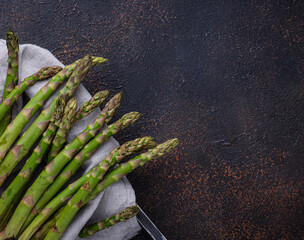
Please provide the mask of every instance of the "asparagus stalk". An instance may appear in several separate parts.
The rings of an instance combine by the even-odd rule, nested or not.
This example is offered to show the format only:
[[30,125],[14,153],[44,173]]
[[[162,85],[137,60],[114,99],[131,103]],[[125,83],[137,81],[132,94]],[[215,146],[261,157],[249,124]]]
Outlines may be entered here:
[[7,33],[6,43],[8,51],[8,67],[6,80],[5,85],[5,89],[3,93],[3,99],[5,100],[7,95],[13,90],[15,86],[18,82],[18,70],[19,66],[18,62],[19,58],[19,47],[18,38],[16,34],[10,30]]
[[[33,158],[33,156],[38,155],[34,153],[40,152],[39,156],[42,156],[44,151],[46,147],[45,143],[51,138],[51,135],[48,135],[53,127],[57,127],[60,121],[59,116],[61,111],[63,110],[64,98],[61,96],[56,104],[55,110],[51,119],[48,129],[44,132],[43,137],[40,142],[40,143],[34,150],[31,158],[29,158],[24,166],[8,188],[5,190],[0,199],[0,212],[1,216],[0,227],[1,232],[5,226],[22,198],[31,176],[34,172],[37,166],[41,161],[41,157]],[[34,164],[30,167],[31,163]],[[32,172],[28,175],[29,171]],[[31,169],[27,171],[26,169]],[[39,150],[39,146],[41,146]],[[3,217],[4,211],[5,213]]]
[[5,238],[16,237],[25,220],[32,209],[48,186],[53,182],[55,178],[62,169],[87,142],[94,137],[104,124],[106,119],[111,118],[110,115],[113,116],[120,104],[121,94],[117,94],[107,103],[105,107],[102,111],[100,115],[79,135],[69,144],[65,147],[51,163],[47,165],[31,186],[27,191],[24,196],[22,200],[19,204],[14,213],[3,232],[5,232]]
[[[90,68],[91,65],[98,65],[108,60],[100,57],[94,57],[92,63],[90,64],[89,56],[87,56],[82,59],[78,60],[72,64],[67,66],[53,77],[28,103],[8,127],[0,138],[0,162],[2,161],[10,147],[24,127],[37,110],[41,108],[46,101],[65,80],[70,77],[69,81],[66,83],[65,87],[60,90],[58,96],[65,93],[69,99],[76,90]],[[34,122],[18,141],[15,149],[10,151],[10,153],[16,152],[15,155],[19,155],[21,153],[20,157],[22,158],[29,150],[43,133],[54,110],[55,100],[53,100],[51,104],[38,116]],[[74,71],[76,66],[78,70]],[[1,173],[0,175],[0,184],[1,182]],[[14,157],[13,155],[8,158]]]
[[48,128],[44,133],[42,139],[34,150],[32,154],[28,159],[25,164],[16,177],[6,190],[2,193],[0,200],[0,220],[6,212],[18,194],[18,193],[22,191],[30,180],[33,174],[40,163],[43,157],[49,148],[51,142],[56,132],[58,125],[62,118],[62,114],[64,109],[65,101],[62,95],[58,100],[56,104],[55,110],[50,121]]
[[11,109],[13,105],[27,88],[33,85],[38,81],[46,79],[53,76],[59,72],[62,68],[58,66],[54,66],[50,67],[46,67],[39,70],[39,71],[32,75],[26,78],[19,84],[7,95],[5,99],[0,105],[0,120],[1,120],[5,117],[7,112]]
[[38,231],[31,237],[31,240],[35,240],[44,239],[47,234],[50,230],[53,225],[55,224],[63,209],[64,208],[61,208],[46,222],[42,225]]
[[2,217],[0,221],[0,231],[2,231],[9,220],[14,211],[15,207],[17,206],[19,202],[22,198],[23,194],[23,192],[20,192],[13,201],[5,213]]
[[[7,177],[21,159],[29,152],[31,148],[46,129],[55,106],[57,99],[56,97],[50,105],[46,108],[17,142],[14,146],[9,152],[0,165],[0,186],[3,184]],[[60,91],[58,96],[65,94],[67,98],[71,97],[78,87],[82,79],[83,79],[90,69],[92,64],[91,58],[88,56],[78,62],[74,71],[69,80],[64,88]],[[14,124],[20,114],[19,114],[12,123],[12,126],[6,129],[13,129]],[[27,111],[26,107],[20,112]],[[36,97],[37,93],[27,105]],[[62,69],[55,77],[63,71]],[[2,147],[0,139],[0,150]],[[8,150],[4,150],[6,151],[0,153],[1,155]],[[36,105],[40,105],[38,102]]]
[[[89,172],[70,185],[49,202],[39,213],[33,220],[28,227],[24,230],[19,239],[26,240],[30,239],[31,237],[36,231],[62,204],[66,199],[71,197],[74,193],[78,191],[81,186],[86,182],[91,174],[96,170],[97,166]],[[153,142],[151,137],[143,137],[145,138],[136,139],[132,141],[126,143],[121,146],[114,149],[110,154],[110,156],[114,156],[117,160],[114,160],[110,163],[109,168],[113,164],[120,161],[125,157],[137,151],[148,148],[156,144]]]
[[[85,161],[90,158],[95,151],[106,141],[113,135],[127,127],[133,124],[139,119],[141,115],[135,111],[130,113],[126,114],[120,119],[114,123],[110,125],[98,135],[87,144],[64,168],[54,181],[44,193],[39,200],[27,218],[22,227],[20,231],[22,232],[31,222],[34,218],[41,210],[55,195],[60,189],[76,172],[82,164]],[[131,143],[135,146],[135,141]],[[137,147],[140,144],[136,144]],[[148,141],[144,139],[143,141]]]
[[[132,206],[125,208],[123,211],[105,219],[99,222],[84,226],[78,236],[82,238],[88,237],[91,236],[100,231],[108,228],[120,222],[123,222],[135,216],[139,211],[138,207],[136,206]],[[50,225],[56,221],[55,217],[52,222],[48,223],[48,227],[50,230]]]
[[[81,238],[85,238],[91,236],[100,231],[108,228],[115,225],[120,222],[124,222],[133,217],[136,216],[139,211],[138,207],[136,206],[131,206],[126,208],[122,211],[112,216],[100,221],[83,227],[78,236]],[[64,208],[60,208],[47,222],[44,223],[31,239],[32,240],[46,239],[45,238],[46,236],[58,219]]]
[[19,203],[23,196],[26,186],[24,186],[18,193],[13,200],[3,216],[1,216],[0,225],[0,231],[2,231],[8,222],[16,207]]
[[74,69],[74,64],[65,68],[58,73],[33,97],[23,109],[16,117],[3,134],[0,139],[0,159],[2,160],[9,148],[17,137],[26,124],[31,118],[37,110],[41,108],[45,102],[63,82],[65,80],[69,77]]
[[50,230],[52,226],[56,223],[56,217],[52,217],[50,220],[43,225],[42,226],[33,236],[31,239],[31,240],[35,240],[44,239],[47,234]]
[[121,179],[124,176],[131,172],[135,169],[142,166],[146,163],[150,161],[160,157],[174,149],[178,144],[178,139],[175,138],[158,145],[154,148],[150,150],[145,153],[139,155],[125,163],[121,163],[120,166],[110,172],[104,176],[103,180],[99,182],[99,183],[90,196],[85,200],[84,205],[91,200],[95,198],[95,197],[109,186],[114,183]]
[[62,120],[59,126],[59,128],[51,144],[51,150],[49,151],[48,158],[48,162],[46,163],[50,163],[53,159],[53,158],[57,156],[62,149],[64,145],[67,134],[71,126],[71,122],[75,115],[77,108],[77,102],[75,98],[72,98],[67,104],[67,105],[64,112]]
[[104,102],[104,100],[108,97],[109,93],[108,91],[101,91],[97,93],[91,98],[91,99],[83,104],[76,113],[76,114],[71,113],[67,113],[66,117],[63,117],[63,120],[52,143],[52,146],[48,156],[48,163],[50,163],[54,158],[62,149],[63,148],[66,141],[66,138],[70,128],[75,123],[88,115]]
[[[102,179],[104,171],[104,165],[100,164],[99,170],[94,171],[86,182],[78,191],[72,198],[64,208],[58,219],[45,238],[45,240],[55,240],[61,237],[75,215],[82,206],[87,203],[86,201],[96,197],[95,190],[99,177]],[[145,153],[141,154],[129,161],[120,165],[122,169],[116,168],[110,173],[105,178],[101,183],[102,187],[103,188],[107,187],[107,184],[116,182],[126,173],[130,172],[136,168],[145,164],[146,162],[161,156],[172,149],[177,145],[177,139],[173,139],[161,144]],[[109,179],[111,181],[106,181]]]
[[74,195],[64,207],[64,208],[58,219],[45,238],[46,239],[53,240],[60,239],[66,229],[69,225],[72,220],[82,206],[82,205],[85,200],[96,186],[98,184],[100,177],[101,179],[108,169],[111,162],[115,161],[115,155],[110,156],[100,163],[98,167],[91,173],[87,180],[82,186]]
[[[7,75],[4,89],[3,96],[2,97],[3,101],[7,99],[7,95],[14,89],[15,85],[17,85],[18,81],[18,70],[19,48],[18,39],[16,35],[16,34],[9,30],[7,33],[6,46],[7,44],[8,54],[8,64]],[[6,128],[10,123],[12,118],[12,113],[10,110],[4,117],[0,123],[0,136],[3,134]]]

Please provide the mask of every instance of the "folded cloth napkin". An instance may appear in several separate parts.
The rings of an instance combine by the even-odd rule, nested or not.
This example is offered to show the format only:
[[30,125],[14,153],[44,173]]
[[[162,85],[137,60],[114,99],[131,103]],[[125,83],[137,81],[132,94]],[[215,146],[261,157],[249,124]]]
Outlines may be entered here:
[[[80,239],[77,234],[87,222],[90,223],[101,220],[118,212],[127,207],[135,204],[135,194],[133,189],[127,178],[126,177],[109,187],[95,199],[90,202],[84,207],[79,212],[67,230],[62,240]],[[56,65],[65,66],[47,50],[34,45],[25,44],[20,46],[19,57],[19,81],[21,81],[26,77],[36,72],[43,67]],[[87,239],[123,240],[132,238],[139,232],[141,228],[136,219],[137,218],[133,218],[125,222],[120,223],[106,230],[100,231]],[[112,137],[110,140],[97,150],[93,156],[84,163],[80,172],[85,173],[98,164],[98,162],[107,156],[112,149],[120,144]],[[6,77],[7,65],[7,50],[5,40],[0,40],[0,98],[2,99],[3,90]],[[100,110],[98,109],[74,125],[69,134],[67,140],[69,142],[83,130],[91,122],[99,115]],[[80,85],[74,96],[76,97],[78,106],[80,106],[91,97],[91,96],[84,86]],[[29,88],[25,93],[29,98],[33,97],[47,81],[36,82],[34,86]],[[13,109],[13,117],[22,109],[22,98]],[[45,106],[56,96],[56,92],[48,101]],[[25,129],[29,126],[29,122]]]

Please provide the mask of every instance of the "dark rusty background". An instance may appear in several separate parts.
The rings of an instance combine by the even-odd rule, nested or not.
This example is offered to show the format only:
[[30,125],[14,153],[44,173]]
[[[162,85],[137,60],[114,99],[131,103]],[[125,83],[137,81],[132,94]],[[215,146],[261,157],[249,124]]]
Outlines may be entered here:
[[17,32],[21,43],[33,43],[48,49],[66,64],[88,53],[109,57],[109,63],[102,68],[95,68],[84,83],[92,94],[102,89],[109,89],[113,94],[121,90],[125,93],[119,115],[135,110],[142,112],[145,116],[137,125],[118,135],[117,139],[121,142],[145,135],[153,135],[158,142],[173,137],[180,137],[180,146],[171,154],[129,175],[136,191],[138,202],[150,217],[169,239],[303,239],[304,233],[303,167],[304,163],[304,5],[298,1],[185,1],[140,1],[132,0],[116,1],[64,0],[16,1],[2,0],[0,4],[0,31],[3,37],[8,27]]

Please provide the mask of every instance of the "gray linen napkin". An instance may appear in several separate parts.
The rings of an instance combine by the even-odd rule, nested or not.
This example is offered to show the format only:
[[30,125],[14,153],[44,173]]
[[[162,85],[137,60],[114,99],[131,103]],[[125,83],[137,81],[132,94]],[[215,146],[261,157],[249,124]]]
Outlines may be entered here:
[[[133,189],[127,178],[123,179],[109,187],[94,200],[87,204],[77,215],[74,220],[70,225],[62,239],[66,240],[79,239],[78,234],[81,229],[87,222],[91,223],[103,219],[116,213],[127,207],[135,204],[135,194]],[[20,46],[19,59],[19,81],[21,81],[26,77],[34,73],[43,67],[55,65],[63,66],[64,65],[47,50],[34,45],[25,44]],[[139,232],[141,228],[136,219],[137,218],[133,218],[125,222],[121,223],[106,230],[102,231],[87,239],[123,240],[132,238]],[[82,173],[88,172],[93,167],[97,165],[99,161],[106,157],[113,148],[119,145],[116,139],[112,138],[101,147],[96,152],[83,166]],[[3,88],[6,76],[7,66],[7,50],[5,40],[0,40],[0,98],[2,99]],[[91,122],[98,116],[101,110],[98,109],[74,126],[68,136],[68,143],[76,136]],[[81,85],[74,95],[76,97],[78,106],[88,100],[91,96],[87,90]],[[28,89],[25,93],[28,97],[32,98],[47,81],[41,81]],[[22,109],[22,100],[19,100],[13,110],[13,117]],[[56,92],[48,101],[45,106],[56,96]],[[25,128],[29,127],[30,122]]]

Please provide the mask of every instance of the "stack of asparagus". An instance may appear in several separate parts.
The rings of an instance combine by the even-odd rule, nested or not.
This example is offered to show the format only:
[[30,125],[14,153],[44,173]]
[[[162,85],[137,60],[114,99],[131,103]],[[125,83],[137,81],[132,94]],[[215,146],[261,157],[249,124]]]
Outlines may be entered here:
[[[135,123],[142,115],[137,112],[131,112],[124,115],[114,123],[109,124],[120,105],[122,94],[118,93],[107,102],[97,118],[69,143],[66,142],[69,131],[74,124],[91,113],[107,99],[109,92],[105,90],[97,93],[88,101],[78,108],[76,99],[72,97],[77,88],[93,66],[100,65],[108,60],[104,58],[91,56],[86,56],[63,68],[56,66],[46,67],[26,78],[18,86],[18,56],[19,48],[17,36],[10,30],[7,35],[8,61],[8,67],[3,100],[0,106],[0,187],[4,183],[15,167],[25,156],[29,156],[21,169],[0,197],[0,239],[51,239],[49,240],[60,239],[76,214],[83,206],[112,184],[135,169],[142,166],[147,162],[157,158],[174,149],[178,143],[178,139],[172,139],[158,145],[148,136],[129,141],[116,148],[94,168],[86,174],[64,188],[63,187],[87,159],[113,135]],[[79,234],[80,237],[85,237],[132,217],[139,211],[136,207],[132,206],[119,213],[100,222],[84,227]],[[47,78],[51,78],[48,82],[24,107],[14,119],[12,119],[12,107],[25,90],[36,82]],[[39,115],[24,133],[20,136],[21,131],[33,116],[65,81],[67,81],[54,99]],[[45,165],[36,179],[32,179],[39,165]],[[130,160],[122,161],[126,158],[137,153],[139,154]],[[114,168],[114,164],[119,166]]]

